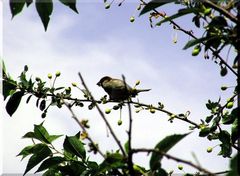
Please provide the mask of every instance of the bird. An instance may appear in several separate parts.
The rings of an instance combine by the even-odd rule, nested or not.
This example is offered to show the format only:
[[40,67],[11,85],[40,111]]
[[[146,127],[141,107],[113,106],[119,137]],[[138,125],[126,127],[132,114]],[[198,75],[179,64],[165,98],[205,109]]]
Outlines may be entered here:
[[136,89],[131,87],[126,83],[122,80],[114,78],[112,78],[108,76],[103,76],[97,84],[99,86],[103,88],[105,92],[109,95],[109,99],[115,101],[122,101],[132,97],[134,97],[139,94],[137,93],[148,91],[152,89]]

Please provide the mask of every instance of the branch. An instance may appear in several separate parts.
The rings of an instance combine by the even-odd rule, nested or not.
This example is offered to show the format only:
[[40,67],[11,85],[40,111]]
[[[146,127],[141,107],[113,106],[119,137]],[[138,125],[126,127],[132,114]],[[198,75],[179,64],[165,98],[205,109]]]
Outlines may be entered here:
[[[215,56],[221,61],[221,63],[225,65],[234,75],[238,76],[236,71],[229,65],[227,63],[216,51],[216,50],[211,47],[209,48],[214,55]],[[195,39],[199,39],[190,31],[188,31],[182,28],[182,27],[172,20],[169,20],[171,24],[172,23],[175,26],[177,30],[181,31],[191,37]],[[155,9],[153,9],[153,11],[162,17],[165,18],[166,14],[165,13],[161,13]],[[143,0],[139,0],[145,5],[148,4]],[[204,45],[206,44],[204,42],[200,42]]]
[[204,4],[205,3],[212,8],[216,10],[220,13],[221,13],[231,20],[232,21],[237,24],[240,23],[239,19],[235,17],[232,13],[228,12],[227,10],[223,8],[208,0],[203,0]]
[[82,84],[86,90],[89,94],[90,99],[91,97],[91,102],[95,105],[100,115],[110,131],[111,134],[119,147],[124,157],[125,156],[126,158],[126,154],[119,139],[118,139],[111,126],[107,120],[104,114],[98,105],[96,101],[92,95],[91,94],[86,84],[85,83],[83,78],[80,72],[78,74],[82,83]]
[[[66,103],[65,101],[64,103],[70,112],[71,112],[72,116],[72,117],[77,123],[81,128],[83,131],[84,132],[86,132],[88,134],[86,138],[90,141],[90,144],[91,142],[94,146],[94,142],[87,132],[86,128],[84,126],[79,120],[73,111],[70,105],[71,104]],[[97,147],[96,148],[97,150],[100,155],[104,158],[105,158],[105,156],[101,150]]]
[[162,155],[168,159],[174,160],[174,161],[186,164],[196,169],[209,175],[215,175],[215,174],[199,166],[194,164],[190,161],[184,160],[180,158],[173,156],[159,150],[155,149],[148,149],[144,148],[140,148],[138,149],[132,149],[132,152],[135,153],[141,152],[152,153],[157,153],[161,155]]
[[[128,163],[129,171],[130,175],[134,176],[135,174],[133,167],[133,163],[132,158],[133,156],[131,143],[132,139],[132,116],[131,107],[130,100],[129,98],[127,102],[129,114],[129,123],[128,138]],[[124,75],[122,75],[123,80],[125,87],[126,90],[127,88],[127,86]]]

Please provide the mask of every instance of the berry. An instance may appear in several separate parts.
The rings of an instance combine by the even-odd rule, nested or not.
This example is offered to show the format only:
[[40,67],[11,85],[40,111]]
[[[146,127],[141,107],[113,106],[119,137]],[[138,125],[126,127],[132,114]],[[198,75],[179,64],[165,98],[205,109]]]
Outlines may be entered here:
[[111,109],[106,109],[105,112],[107,114],[111,113]]
[[131,16],[130,18],[130,22],[134,22],[135,20],[134,16]]

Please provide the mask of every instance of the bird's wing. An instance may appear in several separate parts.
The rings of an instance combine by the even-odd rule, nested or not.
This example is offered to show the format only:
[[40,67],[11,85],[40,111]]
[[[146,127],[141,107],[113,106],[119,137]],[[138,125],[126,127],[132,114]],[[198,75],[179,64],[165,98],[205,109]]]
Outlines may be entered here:
[[[113,79],[106,84],[107,87],[111,87],[111,89],[118,90],[124,90],[125,89],[125,85],[123,81],[119,79]],[[131,90],[131,87],[130,86],[126,84],[127,89],[130,90]]]

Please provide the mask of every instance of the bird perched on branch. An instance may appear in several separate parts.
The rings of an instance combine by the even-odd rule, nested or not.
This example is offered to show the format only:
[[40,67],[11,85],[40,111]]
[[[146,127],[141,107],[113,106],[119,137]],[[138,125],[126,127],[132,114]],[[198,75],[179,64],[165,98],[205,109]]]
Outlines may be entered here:
[[106,76],[102,78],[101,78],[97,85],[102,87],[109,96],[110,98],[110,100],[121,101],[121,100],[125,100],[131,97],[135,97],[139,92],[143,92],[151,90],[152,89],[139,89],[133,88],[131,87],[122,80],[109,77],[110,76]]

